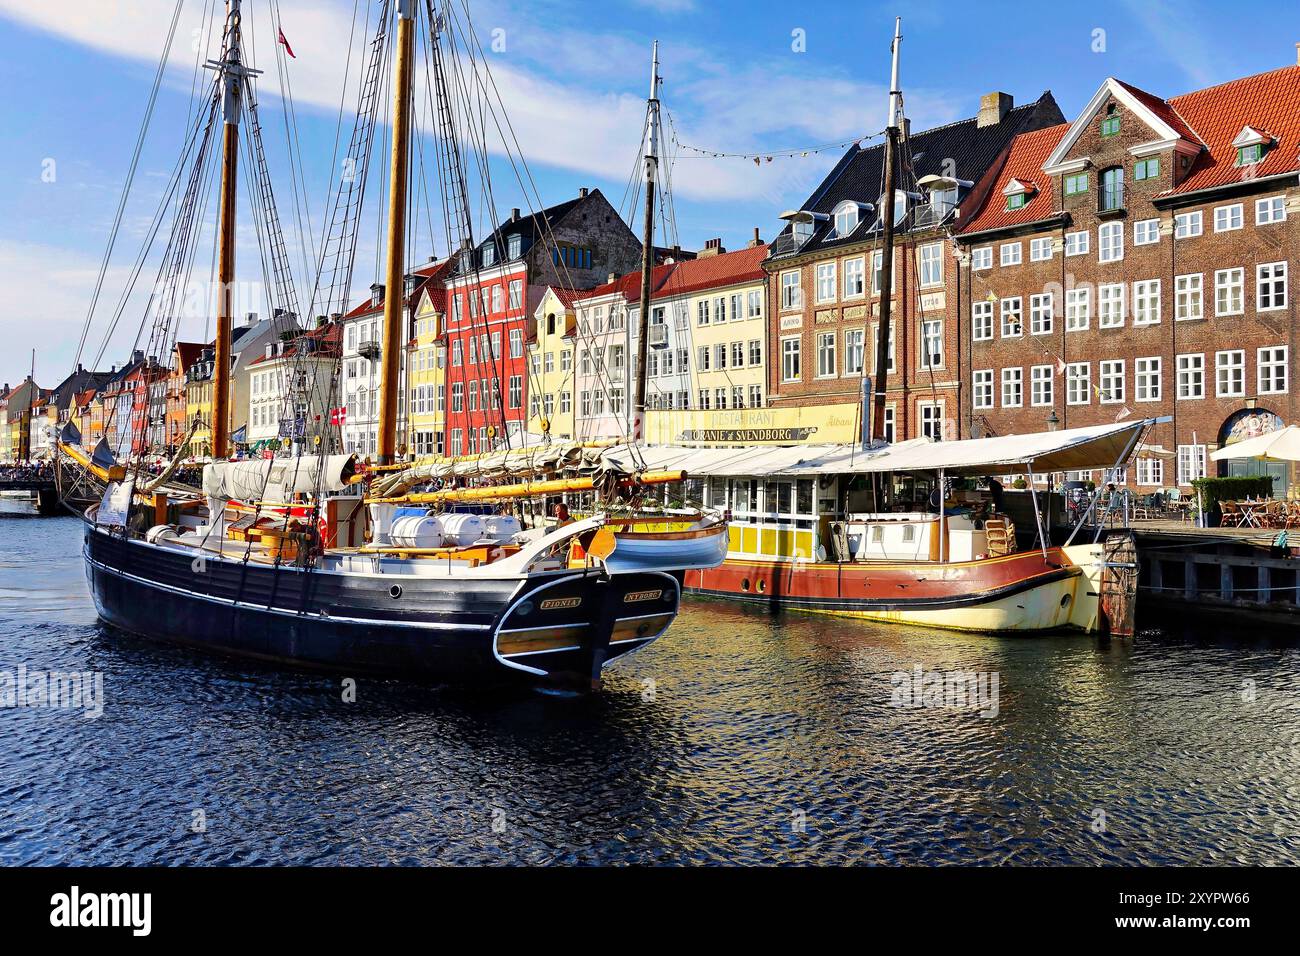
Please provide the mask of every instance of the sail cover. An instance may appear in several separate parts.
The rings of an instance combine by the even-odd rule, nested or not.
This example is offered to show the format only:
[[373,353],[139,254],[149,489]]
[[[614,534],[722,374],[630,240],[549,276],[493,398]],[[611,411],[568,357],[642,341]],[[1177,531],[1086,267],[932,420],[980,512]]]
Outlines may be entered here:
[[346,487],[355,472],[355,456],[337,455],[234,461],[220,461],[209,464],[203,472],[203,490],[207,497],[228,500],[251,501],[284,501],[289,496],[298,493],[336,492]]

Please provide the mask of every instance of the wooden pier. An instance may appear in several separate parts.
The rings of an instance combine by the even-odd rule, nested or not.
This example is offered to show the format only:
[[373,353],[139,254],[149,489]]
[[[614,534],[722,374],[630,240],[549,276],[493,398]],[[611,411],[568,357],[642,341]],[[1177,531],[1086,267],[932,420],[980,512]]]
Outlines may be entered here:
[[1143,611],[1197,613],[1208,610],[1244,612],[1253,618],[1300,623],[1300,557],[1289,547],[1284,556],[1271,546],[1276,533],[1251,529],[1206,529],[1177,525],[1171,522],[1164,527],[1138,528],[1139,606]]
[[30,493],[38,515],[53,516],[61,513],[58,493],[53,479],[19,478],[0,478],[0,493]]

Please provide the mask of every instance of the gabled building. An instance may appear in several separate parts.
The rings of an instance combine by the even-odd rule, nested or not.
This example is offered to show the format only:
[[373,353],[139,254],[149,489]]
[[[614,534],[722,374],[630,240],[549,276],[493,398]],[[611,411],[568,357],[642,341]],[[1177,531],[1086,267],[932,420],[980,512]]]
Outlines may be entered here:
[[576,433],[575,422],[575,357],[577,333],[577,315],[574,304],[581,291],[551,285],[546,289],[534,311],[535,322],[528,340],[529,366],[528,396],[529,408],[527,431],[534,435],[548,435],[558,441],[572,441]]
[[332,426],[330,413],[335,406],[335,370],[340,357],[341,325],[321,319],[322,323],[310,331],[286,334],[284,338],[265,344],[263,355],[249,362],[249,406],[245,413],[248,423],[245,439],[250,451],[271,456],[278,452],[288,455],[314,452],[324,445],[326,453],[333,452],[337,427]]
[[[1011,96],[998,92],[983,96],[978,116],[924,131],[903,130],[899,182],[896,194],[896,242],[893,269],[890,363],[887,385],[890,440],[953,437],[960,400],[960,341],[955,323],[949,317],[957,283],[948,231],[962,221],[976,185],[990,167],[999,165],[1009,144],[1019,134],[1062,123],[1063,117],[1050,92],[1025,106],[1015,107]],[[852,147],[803,205],[782,215],[787,225],[772,244],[765,266],[769,279],[767,338],[767,399],[773,407],[861,404],[863,375],[872,375],[879,326],[884,147]]]
[[642,246],[600,191],[582,188],[577,197],[524,217],[517,209],[474,249],[465,251],[445,281],[448,297],[446,386],[449,398],[447,415],[448,455],[472,454],[522,442],[527,414],[528,362],[525,343],[539,303],[548,288],[592,289],[612,273],[619,276],[639,266]]
[[[980,202],[958,225],[962,273],[957,297],[964,335],[964,376],[971,382],[962,433],[985,436],[1097,424],[1133,417],[1170,416],[1171,422],[1156,427],[1125,479],[1146,490],[1189,487],[1192,479],[1216,470],[1208,451],[1297,419],[1295,306],[1290,290],[1300,236],[1300,76],[1299,64],[1167,99],[1108,77],[1073,121],[1019,135],[979,186]],[[1221,474],[1269,469],[1280,492],[1289,475],[1284,466],[1241,461],[1220,464]]]
[[177,453],[188,432],[186,383],[188,371],[202,355],[204,347],[201,343],[178,342],[174,344],[171,365],[166,378],[166,402],[163,444],[169,457]]

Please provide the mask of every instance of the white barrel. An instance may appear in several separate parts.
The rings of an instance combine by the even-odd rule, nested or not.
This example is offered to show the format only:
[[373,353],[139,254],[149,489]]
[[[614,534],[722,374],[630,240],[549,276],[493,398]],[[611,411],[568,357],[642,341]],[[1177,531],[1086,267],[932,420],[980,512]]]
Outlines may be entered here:
[[440,519],[442,526],[443,537],[446,544],[456,546],[466,546],[486,538],[486,527],[482,517],[475,514],[468,514],[456,513],[442,515]]
[[395,547],[424,549],[443,547],[443,531],[439,517],[415,515],[396,518],[393,522],[390,531],[390,540]]
[[179,536],[176,528],[170,525],[158,525],[150,529],[146,534],[146,541],[150,543],[157,543],[169,541],[176,541]]
[[522,530],[522,526],[517,517],[506,515],[488,516],[484,521],[487,536],[497,543],[509,543]]

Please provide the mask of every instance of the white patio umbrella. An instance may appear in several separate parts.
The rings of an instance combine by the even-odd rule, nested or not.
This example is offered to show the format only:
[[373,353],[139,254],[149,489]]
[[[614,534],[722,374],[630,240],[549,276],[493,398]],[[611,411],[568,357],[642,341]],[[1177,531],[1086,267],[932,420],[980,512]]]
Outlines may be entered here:
[[1275,431],[1228,445],[1211,453],[1210,458],[1216,461],[1228,459],[1262,459],[1282,461],[1300,461],[1300,427],[1289,425]]

